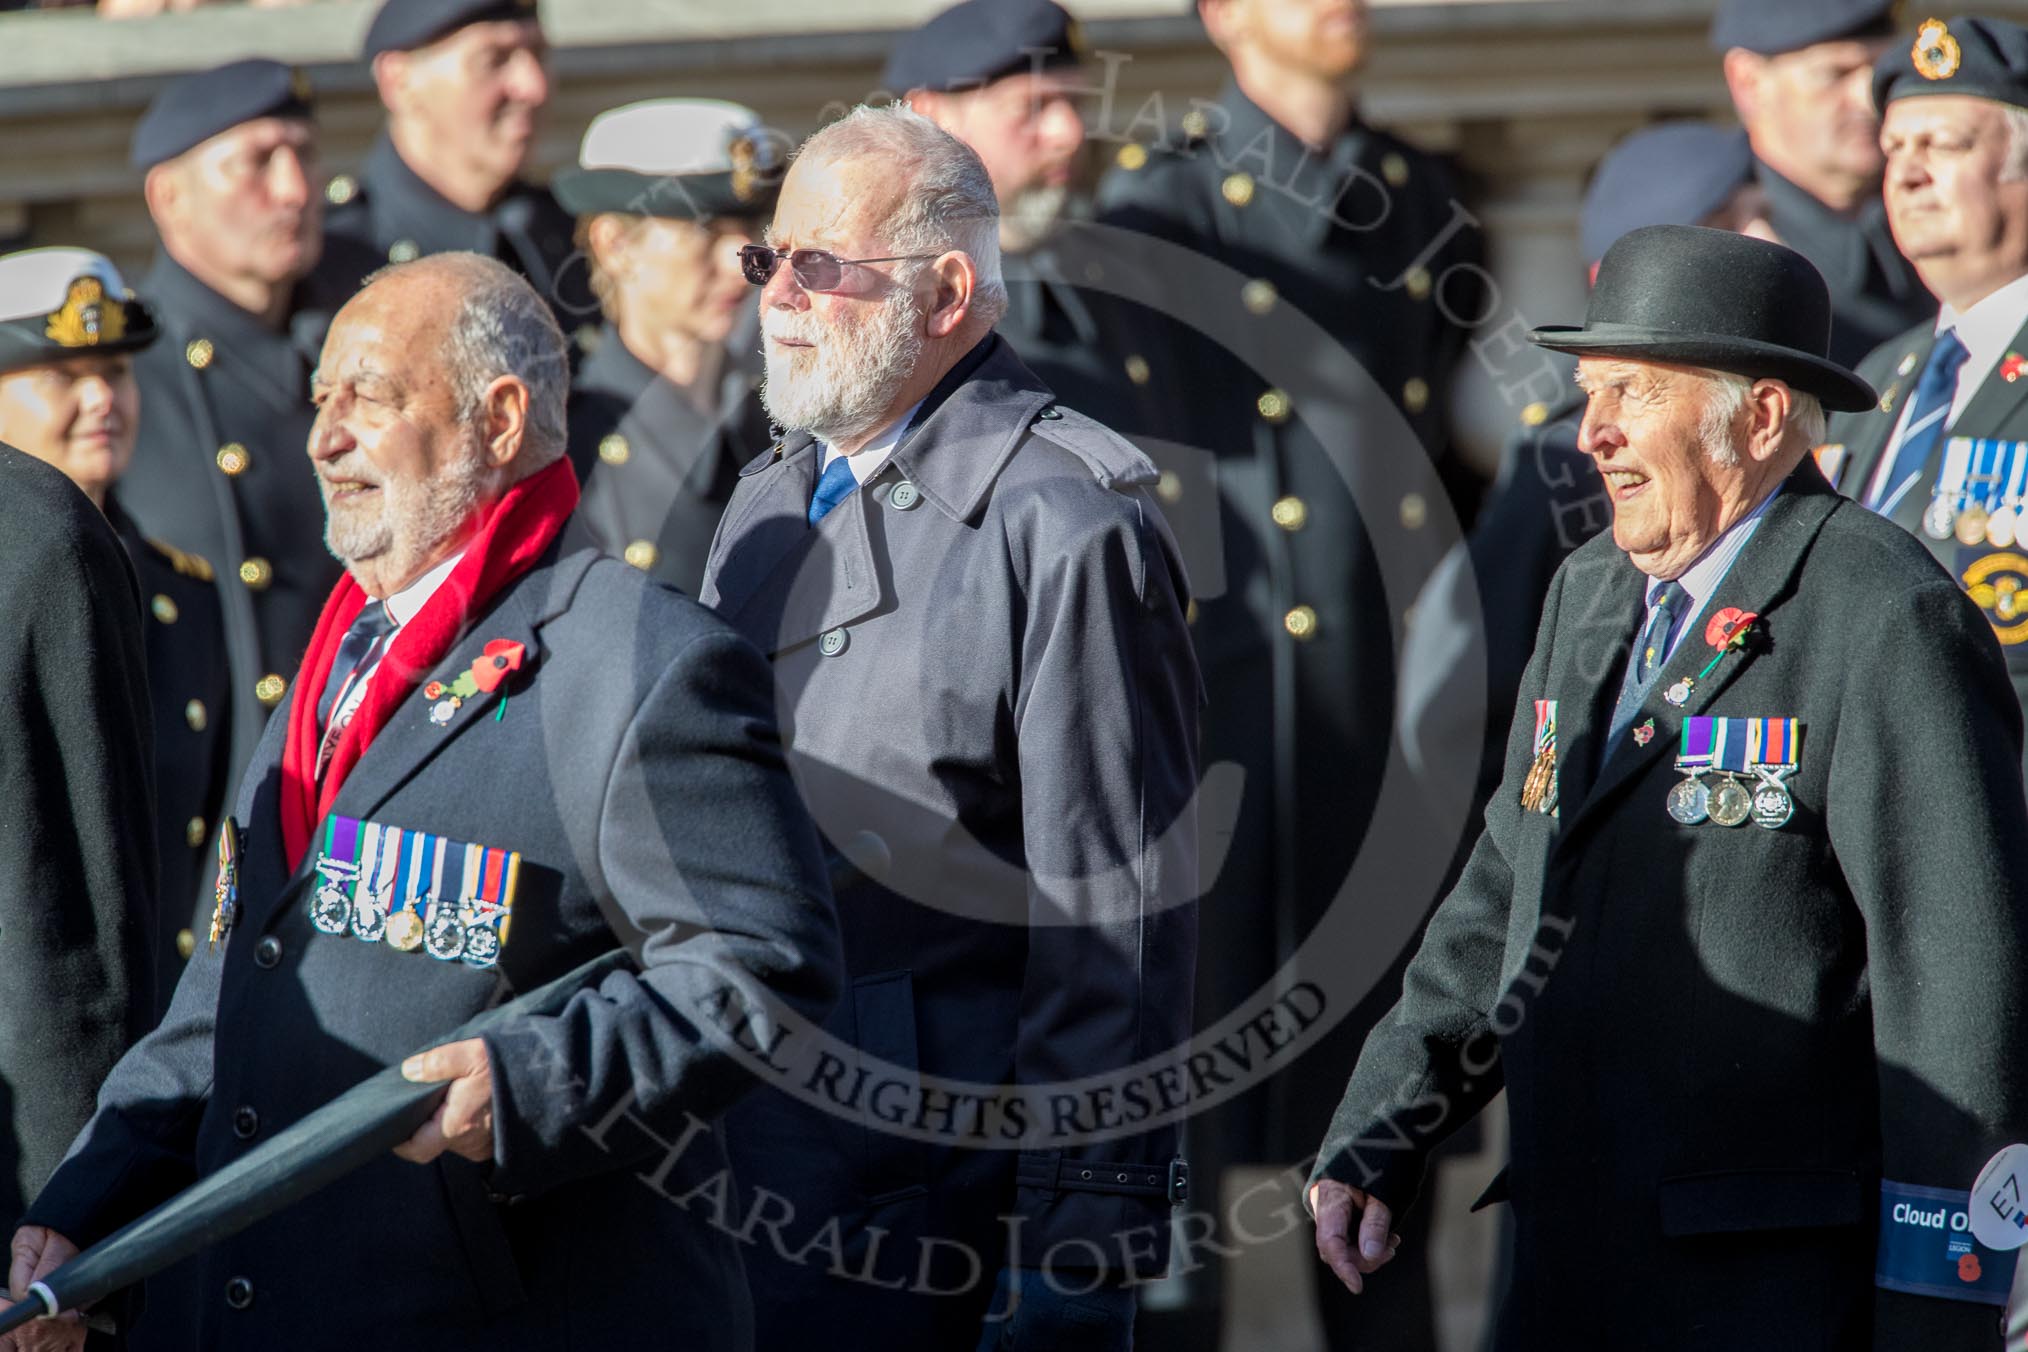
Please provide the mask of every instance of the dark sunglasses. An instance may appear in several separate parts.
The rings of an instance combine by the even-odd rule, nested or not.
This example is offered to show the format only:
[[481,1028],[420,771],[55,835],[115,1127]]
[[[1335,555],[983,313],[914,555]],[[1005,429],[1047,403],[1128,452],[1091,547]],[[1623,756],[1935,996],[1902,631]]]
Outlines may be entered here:
[[750,244],[741,247],[738,252],[743,275],[752,285],[764,285],[785,261],[790,265],[795,282],[804,289],[814,291],[833,291],[842,284],[845,266],[850,265],[928,259],[940,255],[927,253],[873,258],[842,259],[824,250],[812,249],[778,250],[766,245]]

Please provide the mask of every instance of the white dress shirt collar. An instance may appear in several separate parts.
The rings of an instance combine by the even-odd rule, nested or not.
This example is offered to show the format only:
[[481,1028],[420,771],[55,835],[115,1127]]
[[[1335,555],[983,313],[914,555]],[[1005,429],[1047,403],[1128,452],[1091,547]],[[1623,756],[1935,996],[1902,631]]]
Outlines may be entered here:
[[[879,472],[909,428],[923,401],[919,400],[865,446],[848,457],[855,479],[862,486]],[[819,473],[826,469],[841,453],[828,443],[820,441]]]

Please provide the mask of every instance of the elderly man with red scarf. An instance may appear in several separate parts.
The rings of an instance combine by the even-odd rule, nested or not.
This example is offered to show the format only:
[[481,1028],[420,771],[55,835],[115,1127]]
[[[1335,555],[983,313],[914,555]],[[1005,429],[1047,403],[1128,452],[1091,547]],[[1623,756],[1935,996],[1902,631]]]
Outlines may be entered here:
[[[134,1349],[747,1347],[752,1323],[735,1237],[685,1201],[727,1177],[716,1119],[750,1080],[739,1046],[771,1047],[797,1019],[822,1018],[835,995],[840,957],[816,836],[785,770],[765,660],[711,614],[622,564],[557,544],[579,490],[564,451],[565,341],[536,292],[498,262],[450,253],[382,272],[338,315],[321,358],[309,452],[327,504],[327,543],[349,570],[326,604],[289,704],[275,714],[251,766],[221,858],[218,909],[161,1027],[117,1065],[92,1120],[14,1238],[10,1293],[386,1065],[452,1084],[438,1114],[395,1153],[147,1284]],[[640,967],[578,994],[561,1013],[410,1056],[484,1008],[623,944]],[[21,1348],[81,1345],[82,1326],[58,1319],[23,1330]]]

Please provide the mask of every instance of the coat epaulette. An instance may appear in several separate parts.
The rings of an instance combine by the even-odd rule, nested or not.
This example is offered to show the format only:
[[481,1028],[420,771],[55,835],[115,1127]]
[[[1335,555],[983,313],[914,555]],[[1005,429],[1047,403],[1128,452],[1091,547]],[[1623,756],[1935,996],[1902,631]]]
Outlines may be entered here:
[[181,550],[153,538],[146,541],[149,547],[168,561],[178,574],[209,583],[215,579],[215,572],[211,563],[201,556]]
[[1041,411],[1030,428],[1035,434],[1069,451],[1087,464],[1099,482],[1109,488],[1154,483],[1159,476],[1154,465],[1142,451],[1123,436],[1093,419],[1059,404],[1052,404]]

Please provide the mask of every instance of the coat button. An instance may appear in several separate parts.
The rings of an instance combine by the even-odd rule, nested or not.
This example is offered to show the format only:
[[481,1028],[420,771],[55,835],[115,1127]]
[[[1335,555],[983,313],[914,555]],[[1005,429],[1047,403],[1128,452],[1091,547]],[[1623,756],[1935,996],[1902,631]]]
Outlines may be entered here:
[[151,612],[156,620],[163,624],[174,624],[181,614],[173,599],[166,595],[158,593],[151,600]]
[[1148,154],[1146,148],[1138,143],[1130,142],[1120,148],[1116,155],[1116,162],[1121,168],[1130,172],[1137,171],[1146,165]]
[[1137,353],[1126,357],[1124,363],[1125,372],[1132,384],[1139,385],[1146,385],[1151,377],[1151,368],[1145,357]]
[[1044,420],[1059,420],[1063,416],[1060,408],[1053,404],[1043,408],[1040,412],[1039,417]]
[[240,1311],[250,1308],[254,1300],[254,1287],[251,1281],[243,1277],[234,1277],[225,1284],[225,1301],[230,1308]]
[[617,432],[603,437],[598,446],[599,457],[604,463],[615,466],[625,465],[630,457],[630,447],[626,438]]
[[402,264],[414,261],[420,254],[420,247],[414,240],[402,239],[397,241],[389,248],[388,257],[391,263]]
[[1390,152],[1384,156],[1381,162],[1382,176],[1390,186],[1398,188],[1405,186],[1409,180],[1410,170],[1406,159],[1398,153]]
[[208,724],[208,711],[203,701],[193,698],[186,703],[184,714],[188,727],[195,732],[203,732]]
[[1520,415],[1521,422],[1527,427],[1537,427],[1546,422],[1550,411],[1549,407],[1545,402],[1536,401],[1525,406]]
[[232,1118],[232,1128],[236,1137],[242,1140],[250,1139],[259,1132],[259,1116],[255,1109],[247,1105],[242,1105],[235,1109]]
[[244,444],[237,442],[230,442],[221,446],[214,457],[219,470],[229,477],[236,477],[250,467],[250,456]]
[[269,561],[260,557],[249,557],[239,565],[238,575],[243,584],[253,591],[263,591],[273,582],[273,568]]
[[1318,624],[1318,618],[1314,609],[1307,605],[1300,605],[1287,612],[1284,618],[1284,628],[1293,638],[1306,641],[1315,635]]
[[187,961],[195,951],[195,936],[193,931],[187,927],[178,932],[175,943],[176,950],[180,958]]
[[1409,493],[1402,499],[1399,510],[1399,517],[1403,528],[1413,531],[1421,529],[1427,520],[1428,509],[1426,501],[1422,495],[1415,493]]
[[1272,425],[1278,425],[1286,421],[1290,415],[1291,405],[1289,398],[1285,392],[1277,388],[1270,388],[1259,396],[1256,404],[1257,410],[1262,419]]
[[270,935],[262,938],[256,946],[254,954],[254,959],[257,966],[264,970],[272,970],[280,964],[283,953],[283,946],[280,940],[274,936]]
[[358,188],[357,180],[351,175],[342,173],[333,177],[326,186],[325,195],[327,202],[332,205],[341,206],[348,204],[356,196]]
[[200,371],[205,369],[214,361],[215,349],[210,339],[198,338],[187,344],[185,354],[188,365]]
[[1402,401],[1405,408],[1410,414],[1419,414],[1427,407],[1430,397],[1430,389],[1426,381],[1416,376],[1407,381],[1403,386]]
[[1243,208],[1249,204],[1254,197],[1255,185],[1253,178],[1248,173],[1236,172],[1225,178],[1221,185],[1221,193],[1230,204],[1237,208]]
[[1172,505],[1180,500],[1183,494],[1183,487],[1181,479],[1174,471],[1166,470],[1160,472],[1155,489],[1157,497],[1165,503]]
[[1278,527],[1292,533],[1303,528],[1307,520],[1307,505],[1299,496],[1289,495],[1276,500],[1271,509],[1271,518]]
[[191,817],[186,824],[186,844],[192,848],[202,848],[208,835],[208,823],[202,815]]
[[1279,294],[1273,283],[1265,279],[1252,279],[1241,288],[1241,300],[1246,309],[1255,315],[1266,315],[1274,308]]
[[916,507],[921,500],[921,492],[911,481],[903,480],[894,485],[889,496],[889,504],[897,510],[907,511]]
[[846,629],[841,626],[824,632],[819,639],[819,651],[825,656],[834,656],[845,651],[849,641]]
[[1420,301],[1427,299],[1431,292],[1433,283],[1429,271],[1419,266],[1409,268],[1404,279],[1404,284],[1408,293],[1413,300]]
[[255,687],[256,697],[263,706],[273,708],[280,702],[288,688],[288,681],[278,674],[270,673],[260,678]]
[[644,540],[636,540],[627,545],[623,553],[624,562],[644,572],[651,570],[659,560],[659,551],[654,543]]

